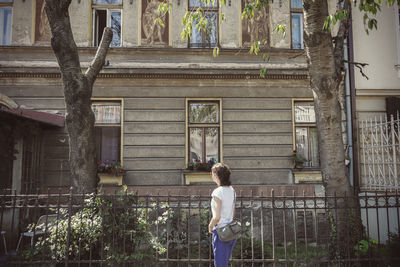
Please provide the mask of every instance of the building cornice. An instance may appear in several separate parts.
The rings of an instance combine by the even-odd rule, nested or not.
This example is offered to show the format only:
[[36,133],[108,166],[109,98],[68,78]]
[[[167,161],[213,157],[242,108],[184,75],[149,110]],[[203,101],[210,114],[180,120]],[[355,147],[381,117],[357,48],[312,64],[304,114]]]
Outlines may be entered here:
[[[304,80],[308,79],[308,74],[267,74],[264,79],[258,73],[246,74],[236,74],[224,73],[218,74],[204,73],[206,74],[198,73],[100,73],[96,78],[116,78],[139,79],[233,79],[258,79],[275,80],[279,79],[286,80]],[[61,73],[52,73],[38,72],[34,73],[30,72],[0,72],[0,78],[61,78]]]

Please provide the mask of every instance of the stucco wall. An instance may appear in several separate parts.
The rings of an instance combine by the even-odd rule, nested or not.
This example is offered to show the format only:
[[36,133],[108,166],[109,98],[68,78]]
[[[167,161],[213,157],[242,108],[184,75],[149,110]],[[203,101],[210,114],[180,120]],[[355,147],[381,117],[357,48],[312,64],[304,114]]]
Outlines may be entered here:
[[365,32],[362,15],[357,8],[353,8],[353,17],[354,61],[370,64],[363,69],[365,73],[369,78],[369,80],[365,79],[356,69],[355,74],[355,85],[356,89],[400,89],[400,79],[397,68],[395,66],[398,62],[397,51],[397,47],[399,40],[396,33],[398,20],[395,15],[395,7],[387,7],[386,4],[382,4],[382,11],[377,13],[378,26],[378,30],[372,30],[369,35]]
[[74,37],[77,46],[91,46],[91,31],[89,31],[89,26],[93,23],[91,22],[90,1],[80,1],[79,4],[78,1],[72,1],[69,10],[72,30]]
[[[270,43],[271,47],[280,48],[290,48],[290,12],[289,1],[274,1],[271,5],[269,11],[269,25]],[[32,30],[35,13],[35,0],[30,1],[14,1],[13,6],[13,18],[12,41],[12,45],[32,45],[34,31]],[[219,30],[219,41],[222,48],[237,48],[241,46],[241,3],[238,1],[227,1],[227,5],[221,5],[220,14],[224,14],[226,20],[220,21]],[[92,19],[91,1],[72,1],[70,8],[71,25],[76,44],[83,47],[88,46],[92,46],[92,30],[93,24]],[[141,1],[137,1],[123,0],[122,15],[122,47],[136,47],[141,45],[140,39],[141,29]],[[182,0],[173,0],[169,18],[169,45],[176,48],[186,48],[188,44],[187,40],[181,38],[182,25],[181,20],[188,8],[188,1]],[[286,34],[277,35],[273,30],[277,24],[287,25],[287,30]],[[49,45],[47,42],[40,45]]]
[[[226,5],[221,5],[220,19],[221,24],[220,27],[220,43],[221,47],[226,48],[232,48],[239,47],[239,36],[241,28],[241,21],[239,20],[240,16],[240,11],[241,5],[240,1],[231,1],[229,6],[228,0]],[[224,14],[225,20],[221,22],[222,14]]]
[[32,39],[32,29],[33,15],[34,15],[32,11],[35,4],[34,0],[30,1],[13,1],[12,28],[12,45],[31,45],[33,40]]
[[[271,47],[282,48],[291,48],[291,41],[290,12],[290,8],[289,1],[275,1],[270,4],[271,5],[270,12],[270,33]],[[283,33],[277,34],[274,30],[278,24],[286,26],[286,32],[284,35]]]

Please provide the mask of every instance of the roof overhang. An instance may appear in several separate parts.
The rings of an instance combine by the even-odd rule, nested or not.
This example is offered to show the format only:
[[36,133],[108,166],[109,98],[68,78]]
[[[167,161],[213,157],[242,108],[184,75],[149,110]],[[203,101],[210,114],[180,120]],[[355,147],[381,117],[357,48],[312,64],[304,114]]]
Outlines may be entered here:
[[38,122],[43,124],[60,127],[64,127],[64,116],[43,112],[32,110],[18,108],[16,109],[8,109],[0,108],[0,112],[8,114],[15,117],[24,119]]

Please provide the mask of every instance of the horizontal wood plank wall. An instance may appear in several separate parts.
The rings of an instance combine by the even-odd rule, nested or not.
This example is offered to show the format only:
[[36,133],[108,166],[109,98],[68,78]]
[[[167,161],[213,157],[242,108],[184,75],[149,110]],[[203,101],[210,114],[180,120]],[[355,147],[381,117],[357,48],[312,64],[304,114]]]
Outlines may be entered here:
[[[206,97],[222,98],[223,118],[223,161],[232,167],[233,172],[232,179],[235,184],[292,184],[291,171],[292,140],[291,101],[292,97],[301,98],[312,97],[306,80],[250,80],[146,79],[101,79],[96,80],[92,97],[124,97],[124,167],[127,171],[125,183],[129,185],[183,185],[182,172],[185,166],[185,98]],[[38,110],[65,113],[62,86],[59,79],[30,78],[2,79],[0,85],[0,92],[12,98],[19,104]],[[64,129],[60,130],[46,130],[44,134],[44,153],[42,163],[42,182],[49,186],[69,185],[68,156],[68,139]]]

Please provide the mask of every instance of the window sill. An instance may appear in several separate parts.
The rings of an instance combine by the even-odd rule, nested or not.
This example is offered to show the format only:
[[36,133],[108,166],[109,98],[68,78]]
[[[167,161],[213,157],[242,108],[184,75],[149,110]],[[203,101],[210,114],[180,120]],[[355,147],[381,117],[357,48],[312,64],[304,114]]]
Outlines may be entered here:
[[122,182],[123,176],[115,176],[105,173],[98,173],[98,177],[100,178],[99,185],[117,184],[117,185],[121,186],[122,184]]
[[294,182],[295,184],[302,183],[321,183],[322,181],[322,173],[320,169],[312,168],[304,168],[302,169],[293,169],[292,173],[293,173],[294,178]]
[[184,170],[183,172],[185,183],[186,185],[198,183],[212,183],[213,181],[211,175],[212,174],[208,171],[202,171],[188,170]]

